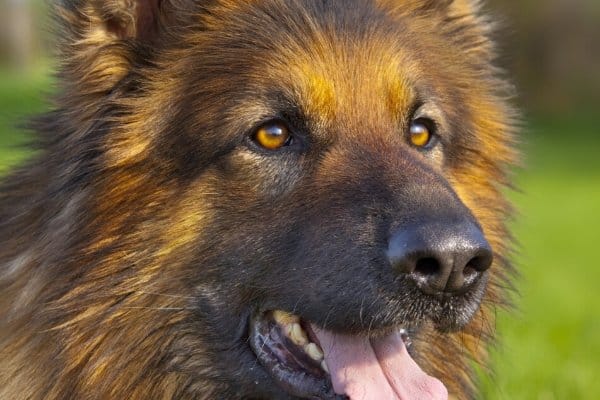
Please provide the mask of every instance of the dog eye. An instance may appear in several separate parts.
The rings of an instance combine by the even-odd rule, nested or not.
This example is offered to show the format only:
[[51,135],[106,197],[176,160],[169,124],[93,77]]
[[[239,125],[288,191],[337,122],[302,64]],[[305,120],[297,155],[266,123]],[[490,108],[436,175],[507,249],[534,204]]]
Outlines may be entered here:
[[291,144],[292,137],[288,127],[283,121],[271,121],[258,128],[254,134],[253,139],[260,146],[268,150],[277,150],[283,147]]
[[409,133],[409,140],[412,145],[423,150],[432,144],[434,140],[435,130],[435,123],[428,119],[424,118],[420,118],[413,121],[410,126]]

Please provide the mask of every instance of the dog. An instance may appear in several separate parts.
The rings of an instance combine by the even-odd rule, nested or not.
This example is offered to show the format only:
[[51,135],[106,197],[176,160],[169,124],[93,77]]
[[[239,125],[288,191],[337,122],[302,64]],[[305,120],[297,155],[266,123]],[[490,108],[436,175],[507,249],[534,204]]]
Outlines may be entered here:
[[59,64],[53,110],[33,120],[36,151],[30,160],[2,179],[0,194],[0,399],[469,399],[478,397],[473,363],[487,367],[496,307],[505,305],[514,274],[509,258],[512,245],[506,222],[512,211],[503,189],[510,186],[510,167],[517,162],[515,114],[510,104],[511,89],[496,66],[492,25],[474,0],[60,0],[54,6]]

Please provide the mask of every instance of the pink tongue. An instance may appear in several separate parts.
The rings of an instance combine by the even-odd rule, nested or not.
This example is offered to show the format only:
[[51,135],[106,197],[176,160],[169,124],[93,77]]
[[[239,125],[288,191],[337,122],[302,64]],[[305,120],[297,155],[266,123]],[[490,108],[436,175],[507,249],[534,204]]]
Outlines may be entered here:
[[440,381],[425,374],[410,356],[399,334],[395,334],[379,339],[374,339],[334,334],[319,329],[313,326],[312,328],[316,335],[325,354],[325,359],[330,371],[335,392],[349,396],[351,400],[448,400],[447,390]]

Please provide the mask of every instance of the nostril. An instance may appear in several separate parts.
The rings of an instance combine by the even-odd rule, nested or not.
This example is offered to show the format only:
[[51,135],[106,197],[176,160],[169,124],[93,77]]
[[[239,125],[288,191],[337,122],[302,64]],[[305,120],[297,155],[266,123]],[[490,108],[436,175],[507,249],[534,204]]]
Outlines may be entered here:
[[462,272],[463,281],[462,285],[465,289],[476,282],[483,272],[484,272],[490,267],[492,260],[492,256],[487,254],[477,256],[472,258],[465,266]]
[[428,277],[440,275],[439,274],[442,268],[438,260],[434,258],[429,257],[427,258],[419,259],[416,264],[414,272],[420,275]]
[[473,273],[482,272],[486,271],[491,265],[492,261],[492,257],[491,253],[486,251],[484,255],[479,255],[472,258],[466,265],[463,272],[465,276]]

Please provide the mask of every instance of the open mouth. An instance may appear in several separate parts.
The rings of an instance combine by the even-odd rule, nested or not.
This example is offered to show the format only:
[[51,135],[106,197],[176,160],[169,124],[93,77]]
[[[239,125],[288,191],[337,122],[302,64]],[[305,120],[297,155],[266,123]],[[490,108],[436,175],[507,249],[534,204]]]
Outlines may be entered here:
[[271,311],[252,318],[250,325],[250,344],[258,360],[280,387],[290,395],[306,399],[394,400],[447,399],[447,391],[440,381],[425,374],[408,353],[409,339],[405,331],[400,329],[384,336],[372,337],[356,335],[346,335],[326,331],[294,315],[281,311]]

